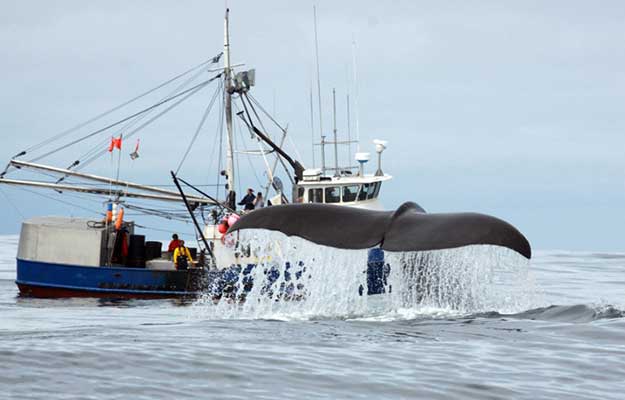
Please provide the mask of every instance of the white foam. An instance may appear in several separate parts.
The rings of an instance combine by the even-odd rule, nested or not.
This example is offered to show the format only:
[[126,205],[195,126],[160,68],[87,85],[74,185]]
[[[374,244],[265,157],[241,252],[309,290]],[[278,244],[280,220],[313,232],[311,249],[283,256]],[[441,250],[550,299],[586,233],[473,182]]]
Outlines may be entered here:
[[[411,319],[421,316],[446,317],[478,312],[495,311],[505,313],[519,312],[535,306],[537,290],[526,259],[507,249],[491,246],[471,246],[458,249],[424,252],[386,253],[386,261],[391,267],[384,295],[367,296],[367,250],[346,250],[317,245],[297,237],[288,237],[281,233],[262,230],[247,230],[241,233],[240,242],[250,246],[251,253],[261,261],[248,276],[240,272],[238,289],[241,294],[241,282],[250,276],[255,283],[242,302],[223,298],[215,304],[210,294],[194,304],[195,314],[200,317],[214,319],[267,319],[290,320],[333,319],[360,319],[381,321]],[[268,278],[266,272],[274,268],[280,277],[272,283]],[[291,280],[287,280],[286,263],[294,264],[290,270]],[[297,270],[302,270],[301,278],[294,280]],[[359,293],[362,286],[365,296]]]
[[385,298],[388,310],[427,308],[438,310],[453,310],[459,314],[494,311],[502,313],[510,313],[519,312],[537,306],[541,296],[529,267],[529,261],[509,249],[495,246],[467,246],[462,248],[422,252],[386,253],[386,261],[391,267],[391,272],[388,280],[390,292]]
[[[367,297],[359,294],[360,285],[366,288],[366,272],[367,250],[342,250],[316,245],[297,237],[288,237],[280,233],[261,230],[247,230],[241,233],[240,242],[250,246],[251,251],[260,261],[250,274],[254,282],[252,289],[246,294],[244,302],[234,302],[229,299],[223,299],[215,305],[210,294],[195,304],[202,307],[207,316],[221,318],[311,319],[318,318],[344,318],[363,314],[367,309]],[[269,281],[266,272],[273,268],[278,271],[279,277],[273,282]],[[288,271],[291,279],[287,280],[286,265],[288,261],[293,265]],[[248,277],[242,271],[239,275],[239,284]],[[295,280],[295,274],[301,270],[300,278]],[[291,300],[284,301],[285,296]]]

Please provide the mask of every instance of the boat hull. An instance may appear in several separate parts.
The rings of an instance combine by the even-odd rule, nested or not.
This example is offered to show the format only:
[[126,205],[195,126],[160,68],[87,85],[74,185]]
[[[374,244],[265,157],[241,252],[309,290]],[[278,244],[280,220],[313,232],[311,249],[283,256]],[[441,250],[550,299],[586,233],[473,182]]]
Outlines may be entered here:
[[[22,296],[49,298],[77,297],[118,298],[122,299],[135,298],[154,299],[161,298],[194,297],[209,295],[216,298],[233,293],[231,288],[238,287],[237,282],[243,276],[242,286],[246,292],[253,283],[249,274],[256,265],[250,264],[243,268],[235,265],[222,271],[209,271],[205,269],[197,268],[186,270],[155,270],[151,269],[110,266],[95,267],[64,264],[27,260],[17,258],[17,276],[16,283]],[[386,280],[389,270],[384,261],[384,253],[379,249],[373,249],[369,254],[367,269],[367,287],[361,287],[359,291],[361,295],[382,294],[386,289]],[[275,281],[280,275],[270,277],[270,281]]]
[[37,297],[87,297],[110,298],[162,298],[199,296],[204,293],[211,283],[220,278],[222,274],[218,271],[208,271],[204,269],[195,269],[178,271],[174,270],[153,270],[142,268],[112,267],[93,267],[61,264],[24,260],[17,258],[17,277],[16,282],[21,295]]

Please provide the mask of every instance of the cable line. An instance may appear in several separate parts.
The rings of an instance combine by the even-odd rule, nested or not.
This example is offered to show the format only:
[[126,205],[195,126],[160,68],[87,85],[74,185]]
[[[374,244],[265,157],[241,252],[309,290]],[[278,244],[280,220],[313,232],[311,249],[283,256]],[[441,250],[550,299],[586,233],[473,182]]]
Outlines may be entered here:
[[[281,130],[286,134],[286,129],[281,126],[262,106],[250,93],[246,94],[246,98],[251,99],[252,102],[259,107],[262,112]],[[291,144],[299,160],[302,160],[301,154],[299,152],[297,148],[293,142],[291,136],[287,134],[287,138]]]
[[203,114],[201,119],[191,140],[176,170],[176,174],[177,174],[185,161],[193,146],[214,104],[220,92],[221,87],[218,86]]
[[215,56],[213,58],[205,61],[181,73],[151,89],[145,92],[140,94],[133,98],[100,114],[97,115],[71,128],[57,134],[49,138],[26,149],[25,152],[30,152],[40,148],[71,133],[116,111],[136,101],[173,82],[199,68],[210,63],[214,63],[216,58]]
[[[103,154],[101,151],[106,145],[109,139],[110,138],[105,138],[81,156],[66,169],[71,169],[77,166],[76,170],[81,170]],[[184,88],[200,76],[205,71],[201,70],[181,84],[168,94],[160,99],[159,102],[173,95]],[[142,120],[150,114],[152,110],[145,113],[135,119],[130,121],[119,129],[119,130],[123,132]],[[80,165],[80,160],[84,159],[89,159],[87,163]],[[62,177],[56,182],[58,183],[64,180],[66,177]]]
[[15,210],[21,217],[23,219],[25,219],[25,217],[18,207],[14,204],[14,203],[2,188],[0,188],[0,193],[2,193],[4,197],[5,197],[7,201]]
[[[135,135],[139,131],[153,122],[180,104],[200,90],[206,86],[205,84],[204,86],[194,87],[196,89],[194,91],[189,93],[184,97],[180,99],[161,112],[127,134],[124,136],[128,139]],[[108,149],[105,148],[98,153],[97,153],[89,159],[82,163],[79,169],[85,167],[97,159],[104,154],[108,152]]]
[[17,189],[22,190],[23,190],[30,193],[62,203],[69,206],[81,209],[88,212],[98,214],[103,216],[106,214],[102,212],[101,212],[91,209],[69,202],[60,199],[32,190],[21,187]]
[[[162,97],[159,101],[163,100],[173,95],[186,87],[194,81],[206,71],[200,70],[195,74],[181,84],[176,87],[176,88],[166,95]],[[128,130],[148,116],[153,110],[143,114],[132,120],[127,122],[124,126],[118,129],[123,132]]]
[[[151,110],[188,93],[193,91],[201,88],[207,85],[222,75],[220,74],[210,79],[202,82],[192,87],[166,99],[155,104],[132,115],[116,122],[108,125],[89,134],[57,148],[29,161],[31,162],[35,162],[52,154],[81,142],[87,139],[125,122],[135,117]],[[185,100],[188,96],[184,98]]]

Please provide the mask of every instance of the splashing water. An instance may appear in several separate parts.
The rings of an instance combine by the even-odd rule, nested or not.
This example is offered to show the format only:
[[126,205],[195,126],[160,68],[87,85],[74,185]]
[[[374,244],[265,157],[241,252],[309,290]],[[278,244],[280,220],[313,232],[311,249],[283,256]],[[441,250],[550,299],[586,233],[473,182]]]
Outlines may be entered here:
[[480,245],[453,249],[421,252],[386,253],[385,260],[390,266],[390,274],[388,280],[389,293],[385,296],[386,310],[393,312],[399,310],[425,308],[451,310],[464,314],[492,311],[503,313],[514,313],[529,309],[540,303],[540,295],[530,270],[528,260],[508,249],[496,246]]
[[236,281],[235,292],[239,295],[243,292],[243,285],[251,279],[254,283],[245,295],[245,301],[239,301],[239,296],[235,300],[225,296],[216,305],[210,294],[201,299],[197,303],[209,317],[221,318],[280,319],[346,318],[361,315],[367,311],[367,296],[360,296],[359,287],[366,287],[367,250],[343,250],[317,245],[296,237],[288,237],[282,233],[263,230],[247,230],[240,233],[239,242],[248,247],[257,264],[254,268],[242,268]]
[[318,245],[297,237],[290,237],[278,232],[262,230],[245,230],[240,233],[240,243],[248,247],[255,266],[239,268],[230,294],[215,302],[211,293],[197,301],[194,306],[199,316],[215,319],[281,319],[285,320],[316,319],[407,319],[425,315],[436,317],[490,311],[510,313],[524,311],[536,304],[538,292],[529,268],[529,262],[510,250],[492,246],[471,246],[458,249],[421,252],[385,253],[386,272],[383,295],[367,296],[367,266],[368,250],[347,250]]

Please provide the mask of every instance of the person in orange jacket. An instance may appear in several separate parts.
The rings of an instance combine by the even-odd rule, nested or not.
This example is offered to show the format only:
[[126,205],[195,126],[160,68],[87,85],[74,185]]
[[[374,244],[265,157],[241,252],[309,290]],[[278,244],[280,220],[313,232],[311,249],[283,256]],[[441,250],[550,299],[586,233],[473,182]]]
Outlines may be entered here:
[[180,241],[177,234],[173,234],[172,237],[172,239],[169,244],[168,248],[168,252],[174,252],[177,247],[178,249],[180,242]]

